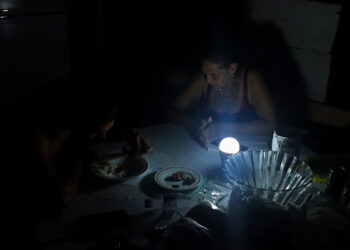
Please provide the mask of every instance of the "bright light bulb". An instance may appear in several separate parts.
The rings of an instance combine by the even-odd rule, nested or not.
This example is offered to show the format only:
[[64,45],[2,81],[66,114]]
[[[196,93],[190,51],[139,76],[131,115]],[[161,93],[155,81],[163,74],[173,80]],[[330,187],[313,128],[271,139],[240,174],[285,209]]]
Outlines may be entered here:
[[240,146],[238,141],[234,138],[230,137],[226,137],[220,142],[219,146],[219,150],[225,153],[230,154],[235,154],[239,152],[240,150]]

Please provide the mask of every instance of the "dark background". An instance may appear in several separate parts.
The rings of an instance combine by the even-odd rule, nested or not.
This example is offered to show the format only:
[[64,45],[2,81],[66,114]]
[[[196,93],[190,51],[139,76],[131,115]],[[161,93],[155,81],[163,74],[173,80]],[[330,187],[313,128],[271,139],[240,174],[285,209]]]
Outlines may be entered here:
[[[14,105],[22,105],[35,90],[46,82],[66,76],[72,71],[89,73],[95,70],[99,72],[98,66],[102,60],[107,66],[101,71],[101,79],[110,76],[109,84],[113,86],[116,96],[121,99],[123,115],[130,124],[141,126],[161,121],[163,109],[182,87],[190,77],[191,69],[196,68],[201,50],[205,43],[219,37],[232,36],[246,39],[243,44],[254,47],[261,55],[255,62],[264,66],[266,71],[273,68],[273,61],[283,54],[289,57],[285,50],[281,53],[283,46],[283,36],[278,44],[268,44],[264,41],[254,40],[246,32],[243,20],[247,9],[246,1],[231,1],[226,4],[203,4],[193,5],[181,2],[161,4],[125,2],[105,0],[101,1],[83,0],[65,1],[61,0],[43,1],[10,1],[0,0],[1,7],[7,3],[11,13],[10,18],[0,21],[0,43],[3,59],[0,64],[2,78],[1,85],[1,111],[6,111]],[[346,0],[329,0],[324,2],[341,4],[340,22],[332,51],[332,63],[325,104],[350,110],[350,103],[347,92],[347,60],[349,56],[349,39],[346,34],[349,20],[349,9]],[[278,48],[265,53],[258,49],[261,44]],[[273,26],[266,34],[282,35]],[[290,61],[285,65],[293,65]]]

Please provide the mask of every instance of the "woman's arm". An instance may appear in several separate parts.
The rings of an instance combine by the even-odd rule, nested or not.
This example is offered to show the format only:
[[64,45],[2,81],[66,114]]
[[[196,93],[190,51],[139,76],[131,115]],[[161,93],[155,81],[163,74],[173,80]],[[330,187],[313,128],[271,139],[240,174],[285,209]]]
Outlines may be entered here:
[[[63,147],[67,144],[70,133],[69,131],[63,131],[53,140],[49,138],[46,134],[39,130],[38,129],[36,136],[36,150],[37,160],[45,175],[57,188],[60,192],[60,197],[56,197],[60,202],[63,209],[71,202],[79,186],[80,178],[82,167],[82,160],[71,152],[63,151]],[[58,164],[63,164],[59,173],[55,162],[61,162]],[[44,189],[48,187],[43,187]]]
[[64,183],[61,177],[58,173],[55,166],[54,167],[53,159],[52,155],[53,151],[57,151],[59,149],[54,149],[50,140],[47,135],[40,130],[37,130],[36,133],[35,151],[36,155],[36,159],[40,167],[48,177],[52,179],[58,186],[63,187]]
[[207,88],[207,84],[204,78],[201,74],[198,74],[190,83],[181,94],[177,97],[168,110],[166,115],[169,121],[190,130],[198,123],[195,119],[188,114],[188,110],[197,102],[199,101],[202,96],[206,93]]
[[[147,138],[146,138],[141,134],[134,129],[129,127],[114,126],[111,130],[113,131],[108,131],[107,136],[104,141],[108,142],[112,142],[123,141],[128,143],[131,148],[132,151],[139,153],[152,153],[153,149]],[[98,158],[101,157],[111,156],[111,154],[105,154],[95,155],[93,156]]]
[[264,81],[263,77],[260,73],[255,71],[251,71],[248,75],[248,100],[250,104],[254,107],[259,118],[274,126],[276,123],[276,113],[273,101],[272,102],[272,97]]

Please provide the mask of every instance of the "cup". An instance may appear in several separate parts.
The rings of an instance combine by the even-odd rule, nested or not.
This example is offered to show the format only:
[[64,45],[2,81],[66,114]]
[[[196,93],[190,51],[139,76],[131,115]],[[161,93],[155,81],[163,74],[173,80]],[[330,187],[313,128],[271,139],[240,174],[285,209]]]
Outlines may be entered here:
[[272,143],[271,147],[272,151],[279,151],[295,156],[299,157],[300,152],[301,148],[302,139],[302,135],[300,130],[296,128],[287,127],[285,128],[279,128],[274,131],[272,139]]

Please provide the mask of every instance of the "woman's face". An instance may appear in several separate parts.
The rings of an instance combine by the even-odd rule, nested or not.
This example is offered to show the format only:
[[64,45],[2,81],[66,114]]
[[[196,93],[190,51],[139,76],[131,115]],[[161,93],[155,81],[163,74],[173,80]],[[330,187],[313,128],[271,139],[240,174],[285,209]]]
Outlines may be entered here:
[[237,64],[236,63],[229,65],[231,66],[227,69],[223,67],[218,63],[210,62],[212,61],[205,60],[202,64],[202,72],[204,77],[208,84],[219,88],[224,86],[228,81],[232,79],[232,77],[235,72],[237,68]]

